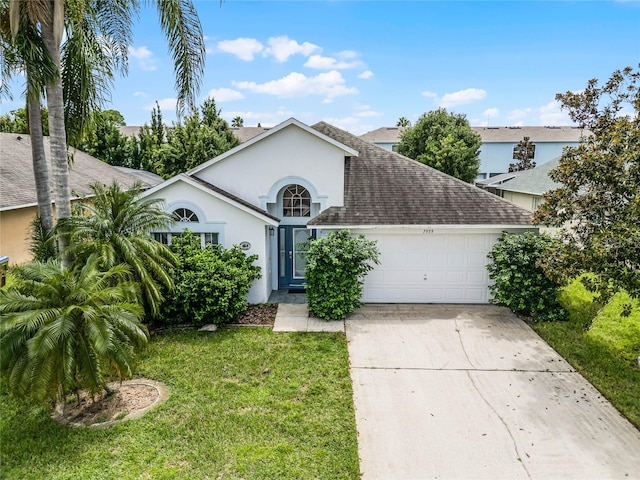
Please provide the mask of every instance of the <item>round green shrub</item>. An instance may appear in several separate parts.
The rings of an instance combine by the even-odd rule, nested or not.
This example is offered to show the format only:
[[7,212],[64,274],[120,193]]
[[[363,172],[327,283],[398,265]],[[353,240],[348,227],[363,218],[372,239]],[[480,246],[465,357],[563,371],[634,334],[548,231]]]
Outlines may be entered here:
[[347,229],[331,233],[328,237],[312,240],[307,254],[306,277],[306,292],[309,309],[315,315],[326,320],[339,320],[345,318],[362,305],[361,300],[364,278],[367,272],[373,268],[373,264],[379,264],[379,254],[375,241],[367,240],[364,236],[352,237]]
[[166,294],[161,316],[157,319],[158,323],[165,325],[187,324],[199,326],[211,323],[219,325],[230,322],[247,309],[246,297],[253,281],[260,277],[260,268],[252,264],[257,259],[257,255],[247,256],[237,245],[228,250],[219,245],[207,245],[201,248],[200,239],[187,230],[180,236],[174,236],[171,249],[179,257],[179,266],[172,271],[174,289]]
[[568,318],[566,311],[562,308],[557,299],[558,284],[548,278],[539,264],[550,246],[557,240],[545,235],[539,235],[526,231],[523,235],[516,235],[504,233],[494,246],[488,256],[492,261],[487,267],[490,277],[494,282],[490,287],[494,302],[508,307],[517,314],[528,316],[536,320],[564,320]]

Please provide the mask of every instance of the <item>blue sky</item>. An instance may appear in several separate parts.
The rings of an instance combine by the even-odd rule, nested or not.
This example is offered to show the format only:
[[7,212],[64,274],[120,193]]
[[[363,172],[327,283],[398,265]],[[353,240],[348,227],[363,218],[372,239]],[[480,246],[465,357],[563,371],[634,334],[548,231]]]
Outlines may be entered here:
[[[292,116],[308,124],[323,120],[357,134],[383,126],[393,126],[401,115],[415,121],[422,113],[441,107],[466,115],[472,125],[565,125],[571,122],[554,101],[555,93],[583,89],[590,78],[607,79],[614,70],[640,62],[640,1],[544,1],[540,2],[430,1],[242,1],[194,0],[203,26],[207,51],[206,73],[202,83],[200,101],[212,93],[224,118],[243,117],[245,126],[272,126]],[[172,64],[153,9],[143,9],[136,24],[128,77],[117,79],[109,107],[121,111],[129,126],[149,122],[151,106],[158,100],[166,123],[175,120],[175,94]],[[1,109],[16,108],[8,102]]]

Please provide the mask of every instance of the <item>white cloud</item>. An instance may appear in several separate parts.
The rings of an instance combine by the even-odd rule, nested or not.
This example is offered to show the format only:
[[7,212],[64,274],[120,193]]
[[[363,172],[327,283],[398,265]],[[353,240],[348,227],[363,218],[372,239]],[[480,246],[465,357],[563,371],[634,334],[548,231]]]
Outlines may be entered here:
[[255,55],[263,51],[264,47],[258,40],[251,38],[245,38],[241,37],[234,40],[224,40],[217,43],[217,48],[224,52],[232,54],[244,61],[252,61]]
[[483,112],[483,116],[486,117],[496,117],[498,116],[500,112],[499,109],[494,107],[495,108],[491,108],[487,109]]
[[282,78],[264,83],[260,84],[253,82],[244,81],[240,82],[234,81],[232,83],[235,87],[255,93],[262,93],[283,98],[303,97],[311,95],[320,95],[325,96],[324,103],[330,103],[334,98],[339,96],[359,93],[356,88],[346,86],[345,81],[340,72],[334,70],[312,77],[308,77],[303,74],[297,72],[293,72]]
[[433,92],[429,91],[424,91],[423,90],[422,95],[428,98],[437,98],[437,94]]
[[357,107],[356,106],[356,111],[354,115],[357,117],[362,118],[368,118],[380,116],[383,114],[370,109],[372,108],[368,105],[361,105]]
[[136,59],[139,67],[144,70],[149,71],[153,71],[157,68],[156,64],[156,60],[152,52],[145,46],[142,46],[137,48],[133,47],[128,47],[128,54],[132,57]]
[[567,113],[562,111],[558,102],[554,100],[538,109],[540,117],[540,123],[544,125],[554,126],[567,125],[572,125],[573,123],[570,119]]
[[135,97],[146,97],[147,95],[147,93],[142,91],[137,91],[132,95]]
[[572,125],[573,123],[570,119],[567,113],[562,111],[558,102],[554,100],[547,104],[539,107],[529,107],[513,110],[508,114],[508,118],[513,121],[515,126],[530,125],[544,125],[553,126]]
[[[163,111],[175,111],[177,103],[177,98],[165,98],[156,101],[162,112]],[[149,111],[156,107],[156,102],[148,105],[144,108]]]
[[363,63],[359,61],[340,61],[336,59],[331,57],[327,57],[319,55],[311,55],[307,61],[303,66],[310,68],[328,70],[334,69],[338,69],[338,70],[355,68],[361,65]]
[[264,54],[266,56],[273,56],[280,63],[287,61],[289,57],[296,54],[300,54],[306,57],[317,51],[322,50],[318,46],[308,42],[300,44],[296,41],[290,39],[286,36],[272,37],[268,40],[269,47],[265,49]]
[[343,118],[331,117],[323,118],[322,120],[330,124],[354,134],[357,135],[363,134],[376,128],[380,126],[373,125],[361,124],[361,118],[354,116],[348,116]]
[[466,89],[443,95],[439,102],[439,106],[446,108],[459,105],[471,103],[477,101],[482,100],[486,97],[487,93],[485,90],[473,88]]
[[528,116],[533,112],[533,109],[529,107],[521,109],[515,109],[510,112],[509,111],[508,118],[511,120],[518,120]]
[[210,98],[213,97],[216,102],[224,102],[244,99],[246,97],[239,91],[227,88],[211,89],[206,97]]
[[364,79],[368,79],[374,76],[373,71],[367,70],[358,75],[358,78]]
[[274,112],[237,111],[223,111],[222,116],[230,122],[237,116],[240,116],[244,121],[244,126],[256,126],[259,122],[262,127],[271,127],[289,118],[294,116],[295,113],[285,107],[280,107]]

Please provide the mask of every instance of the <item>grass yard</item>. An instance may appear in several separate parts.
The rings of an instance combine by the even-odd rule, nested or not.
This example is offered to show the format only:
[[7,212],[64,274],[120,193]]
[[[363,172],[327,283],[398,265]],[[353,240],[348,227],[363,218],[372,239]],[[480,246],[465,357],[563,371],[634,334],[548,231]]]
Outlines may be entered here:
[[356,430],[346,344],[344,334],[275,334],[269,329],[230,328],[211,333],[188,331],[154,336],[147,351],[141,356],[139,375],[163,382],[170,388],[170,399],[139,419],[125,422],[107,429],[72,428],[59,425],[50,419],[46,410],[20,404],[6,394],[4,387],[0,393],[1,478],[60,479],[80,478],[103,479],[121,478],[304,479],[359,479]]
[[[640,430],[640,370],[635,364],[635,359],[640,352],[637,347],[640,342],[637,332],[640,327],[640,305],[635,301],[636,308],[631,316],[627,317],[621,314],[624,304],[630,302],[630,297],[619,294],[602,310],[593,302],[593,295],[577,282],[574,282],[561,293],[560,300],[569,313],[571,320],[564,322],[542,322],[530,324],[532,328],[589,381],[624,415]],[[588,330],[593,321],[593,327]]]

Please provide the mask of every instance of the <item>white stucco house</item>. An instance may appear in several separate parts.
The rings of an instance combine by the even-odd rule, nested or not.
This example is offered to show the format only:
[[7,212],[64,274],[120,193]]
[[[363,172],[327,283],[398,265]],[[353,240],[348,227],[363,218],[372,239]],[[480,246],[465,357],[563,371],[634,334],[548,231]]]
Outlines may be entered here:
[[332,231],[345,228],[378,241],[382,263],[367,275],[362,301],[384,303],[404,302],[423,303],[487,303],[489,299],[486,255],[503,231],[520,232],[531,230],[530,213],[496,196],[391,151],[383,149],[324,122],[308,126],[294,119],[289,119],[190,171],[179,175],[147,191],[144,195],[164,199],[165,209],[179,219],[169,231],[155,232],[156,238],[167,243],[186,227],[200,235],[202,242],[219,243],[226,247],[238,244],[249,254],[257,254],[263,277],[253,283],[248,299],[250,303],[266,302],[273,290],[303,289],[305,260],[303,245],[309,238],[325,235]]

